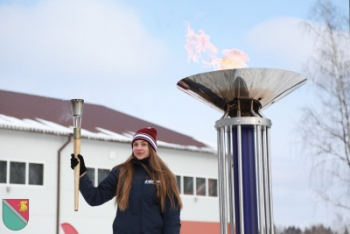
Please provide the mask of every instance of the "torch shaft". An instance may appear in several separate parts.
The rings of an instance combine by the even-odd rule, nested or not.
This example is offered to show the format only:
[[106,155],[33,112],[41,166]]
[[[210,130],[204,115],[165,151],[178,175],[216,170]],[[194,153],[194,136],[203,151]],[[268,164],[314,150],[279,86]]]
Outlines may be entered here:
[[[79,188],[80,172],[80,168],[79,163],[74,169],[74,210],[77,211],[78,211],[79,201]],[[74,154],[75,158],[79,161],[78,155],[80,154],[81,148],[80,129],[81,128],[74,128]]]

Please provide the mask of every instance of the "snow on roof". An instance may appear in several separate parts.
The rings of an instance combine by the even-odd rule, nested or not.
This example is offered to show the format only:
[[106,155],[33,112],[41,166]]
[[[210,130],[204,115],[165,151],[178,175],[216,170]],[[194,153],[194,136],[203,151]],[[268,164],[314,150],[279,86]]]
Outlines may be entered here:
[[[69,135],[73,133],[73,126],[66,127],[53,122],[37,118],[35,120],[29,119],[23,119],[23,120],[13,117],[0,114],[0,128],[8,129],[12,129],[24,131],[29,131],[46,133],[60,135]],[[129,131],[122,135],[102,128],[96,127],[97,132],[92,132],[82,128],[81,131],[81,137],[83,138],[99,140],[121,142],[127,143],[131,143],[132,139],[132,136]],[[208,145],[208,147],[187,146],[164,142],[162,141],[157,141],[159,147],[169,148],[174,149],[186,150],[210,153],[215,153],[216,149]]]
[[[215,153],[217,149],[213,145],[178,132],[118,111],[101,105],[84,103],[84,115],[81,133],[83,138],[121,142],[131,142],[135,130],[145,127],[156,127],[158,134],[157,138],[159,147],[196,151],[201,152]],[[18,130],[40,132],[61,135],[68,135],[73,133],[71,110],[70,101],[8,91],[0,90],[0,128],[14,129]]]

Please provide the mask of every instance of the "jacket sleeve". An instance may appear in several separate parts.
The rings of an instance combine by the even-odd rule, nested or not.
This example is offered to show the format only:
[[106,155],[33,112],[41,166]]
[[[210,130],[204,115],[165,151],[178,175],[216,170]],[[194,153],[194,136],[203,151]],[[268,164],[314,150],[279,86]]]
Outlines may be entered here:
[[177,203],[175,203],[175,208],[172,208],[171,203],[169,198],[167,198],[166,201],[166,209],[164,213],[163,214],[164,234],[179,234],[180,232],[181,225],[180,218],[180,209],[176,207],[177,205]]
[[102,204],[110,200],[115,196],[118,180],[119,171],[115,170],[109,173],[107,177],[103,180],[101,182],[98,186],[99,187],[95,187],[89,178],[89,177],[86,172],[86,174],[80,178],[80,191],[82,194],[86,202],[91,206],[97,206]]

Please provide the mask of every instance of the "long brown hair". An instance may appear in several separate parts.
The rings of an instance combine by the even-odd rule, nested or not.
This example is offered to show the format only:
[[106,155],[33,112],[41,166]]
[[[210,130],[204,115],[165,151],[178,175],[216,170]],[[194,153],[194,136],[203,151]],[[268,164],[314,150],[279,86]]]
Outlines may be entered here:
[[[157,195],[160,199],[161,211],[164,212],[166,205],[166,198],[168,197],[171,203],[171,208],[177,208],[182,209],[182,202],[179,193],[175,176],[157,154],[153,148],[148,144],[150,154],[149,159],[149,167],[141,163],[142,166],[146,171],[150,177],[155,183],[157,190]],[[133,160],[135,157],[133,153],[125,162],[114,167],[114,168],[120,168],[120,170],[116,192],[116,199],[115,201],[119,208],[123,211],[127,209],[129,204],[129,196],[132,184],[133,177],[134,173],[134,166]],[[158,180],[161,183],[157,183]]]

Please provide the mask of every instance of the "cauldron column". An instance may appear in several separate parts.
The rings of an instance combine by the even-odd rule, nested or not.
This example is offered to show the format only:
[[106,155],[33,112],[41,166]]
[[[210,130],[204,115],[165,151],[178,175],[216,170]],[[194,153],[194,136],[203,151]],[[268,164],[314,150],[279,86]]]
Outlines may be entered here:
[[244,68],[215,71],[190,76],[179,81],[177,87],[188,94],[200,100],[224,114],[220,120],[216,121],[215,127],[217,131],[218,141],[218,180],[220,223],[221,234],[228,234],[228,219],[230,223],[231,234],[274,234],[271,170],[271,159],[270,136],[271,121],[263,116],[262,111],[306,82],[306,78],[295,72],[274,69],[252,68]]

